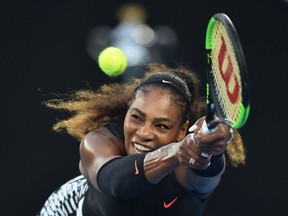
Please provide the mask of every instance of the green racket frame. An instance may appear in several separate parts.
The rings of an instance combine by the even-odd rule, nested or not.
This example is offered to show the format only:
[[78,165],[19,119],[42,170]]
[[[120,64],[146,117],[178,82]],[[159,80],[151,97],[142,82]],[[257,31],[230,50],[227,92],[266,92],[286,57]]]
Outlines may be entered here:
[[[248,118],[250,111],[250,94],[248,77],[246,63],[243,52],[242,47],[238,35],[234,26],[231,20],[226,14],[222,13],[218,13],[213,16],[209,21],[206,33],[205,47],[207,55],[207,78],[206,101],[207,107],[206,122],[208,129],[214,128],[218,123],[222,123],[226,124],[231,127],[237,129],[241,128],[246,122]],[[211,34],[213,34],[214,29],[220,21],[225,27],[233,46],[238,64],[240,72],[242,91],[242,101],[240,105],[240,112],[236,121],[232,122],[227,118],[226,114],[222,111],[220,103],[218,103],[217,97],[216,90],[213,86],[213,81],[214,77],[213,72],[211,65],[211,52],[214,47],[213,41],[211,39]],[[214,119],[214,114],[215,110],[218,115],[220,119]]]

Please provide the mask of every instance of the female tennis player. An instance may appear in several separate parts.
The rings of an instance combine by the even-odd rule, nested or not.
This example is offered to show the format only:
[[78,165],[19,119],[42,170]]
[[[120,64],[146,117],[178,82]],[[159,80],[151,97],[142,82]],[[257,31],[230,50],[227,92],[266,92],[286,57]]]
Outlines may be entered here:
[[[54,130],[58,131],[65,130],[80,141],[80,160],[79,167],[81,175],[64,184],[50,195],[38,214],[42,216],[51,215],[104,216],[127,215],[125,216],[154,215],[185,215],[198,216],[202,214],[207,201],[219,183],[228,161],[235,166],[246,163],[242,139],[238,131],[234,130],[234,136],[229,127],[223,124],[217,124],[214,133],[203,133],[201,129],[206,109],[204,97],[199,94],[199,80],[196,73],[183,66],[172,67],[150,64],[143,79],[136,79],[128,83],[111,84],[102,86],[96,91],[90,89],[77,91],[70,94],[68,98],[51,100],[46,103],[49,108],[70,111],[72,115],[67,119],[61,120],[54,125]],[[201,152],[209,153],[209,157],[202,157]],[[225,161],[225,151],[229,157]]]

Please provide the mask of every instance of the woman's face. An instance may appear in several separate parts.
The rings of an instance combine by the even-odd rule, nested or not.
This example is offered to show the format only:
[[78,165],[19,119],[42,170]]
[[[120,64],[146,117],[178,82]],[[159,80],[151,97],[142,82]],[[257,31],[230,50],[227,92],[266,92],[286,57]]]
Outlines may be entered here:
[[125,143],[125,147],[128,155],[138,153],[146,153],[152,151],[170,143],[182,140],[186,134],[188,123],[182,123],[183,108],[181,105],[177,104],[171,100],[170,95],[167,90],[159,88],[155,88],[147,92],[138,94],[135,100],[131,104],[127,112],[124,123]]

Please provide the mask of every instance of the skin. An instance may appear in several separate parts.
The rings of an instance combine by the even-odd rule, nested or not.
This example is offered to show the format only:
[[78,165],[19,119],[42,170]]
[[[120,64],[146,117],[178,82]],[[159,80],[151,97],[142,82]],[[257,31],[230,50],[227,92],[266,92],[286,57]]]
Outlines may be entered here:
[[[196,122],[193,128],[194,134],[185,135],[188,129],[188,122],[181,121],[183,107],[173,102],[167,90],[159,88],[154,88],[153,91],[149,91],[144,94],[140,94],[132,101],[125,118],[124,125],[125,142],[117,138],[107,129],[103,127],[95,130],[89,133],[82,142],[80,146],[80,154],[81,158],[79,166],[82,174],[98,189],[96,178],[98,172],[102,165],[113,158],[132,154],[145,153],[144,167],[145,175],[148,181],[155,184],[168,174],[175,171],[176,177],[181,186],[189,190],[196,190],[200,192],[209,194],[217,185],[219,182],[221,174],[213,177],[202,177],[197,175],[189,168],[200,169],[206,169],[210,161],[210,157],[206,158],[201,156],[201,152],[205,151],[211,154],[216,155],[222,152],[230,135],[229,128],[224,125],[219,124],[214,134],[203,134],[200,129],[204,119],[203,118]],[[188,163],[191,157],[196,160],[194,164]]]
[[181,124],[180,119],[182,119],[182,110],[180,106],[172,102],[166,90],[158,89],[155,91],[150,91],[146,94],[141,94],[132,102],[127,114],[124,122],[125,144],[125,148],[128,154],[147,153],[155,150],[169,143],[182,140],[185,136],[188,126],[188,122]]

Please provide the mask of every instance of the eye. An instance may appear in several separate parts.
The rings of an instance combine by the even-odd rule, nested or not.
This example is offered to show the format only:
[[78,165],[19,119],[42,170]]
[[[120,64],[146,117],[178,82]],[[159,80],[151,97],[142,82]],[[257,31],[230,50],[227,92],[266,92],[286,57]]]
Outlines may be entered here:
[[171,128],[167,125],[163,124],[158,124],[155,126],[163,130],[168,130]]
[[139,122],[141,121],[141,117],[140,116],[135,114],[131,114],[131,118],[136,121],[140,121]]

